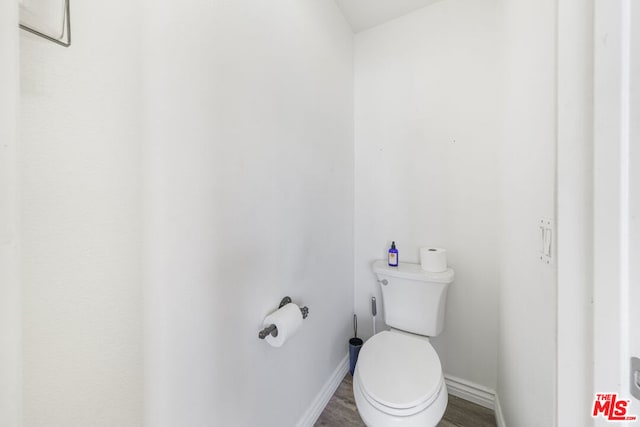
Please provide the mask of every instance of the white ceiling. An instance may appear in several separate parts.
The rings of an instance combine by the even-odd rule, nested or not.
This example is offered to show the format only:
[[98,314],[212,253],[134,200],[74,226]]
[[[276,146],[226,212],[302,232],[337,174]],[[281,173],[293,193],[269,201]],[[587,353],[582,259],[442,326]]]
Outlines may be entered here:
[[334,0],[342,11],[345,17],[350,24],[354,32],[359,32],[391,20],[428,5],[440,0]]

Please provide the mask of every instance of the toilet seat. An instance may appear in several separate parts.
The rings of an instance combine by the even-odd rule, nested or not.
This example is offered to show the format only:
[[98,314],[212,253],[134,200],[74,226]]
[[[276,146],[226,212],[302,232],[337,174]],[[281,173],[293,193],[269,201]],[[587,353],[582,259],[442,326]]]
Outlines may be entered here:
[[384,331],[370,338],[364,345],[360,353],[356,367],[355,381],[365,399],[378,410],[393,416],[408,416],[421,412],[427,408],[438,398],[443,387],[444,380],[440,361],[435,351],[429,342],[420,338],[394,332]]

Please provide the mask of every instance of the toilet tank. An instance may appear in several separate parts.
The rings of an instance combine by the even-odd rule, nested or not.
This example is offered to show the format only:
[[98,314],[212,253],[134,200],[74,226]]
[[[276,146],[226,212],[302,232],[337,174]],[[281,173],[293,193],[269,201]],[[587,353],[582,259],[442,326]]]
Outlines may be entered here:
[[373,263],[372,267],[382,291],[384,319],[386,324],[391,327],[412,333],[432,337],[439,335],[443,329],[447,290],[449,285],[454,279],[454,271],[450,268],[443,272],[435,273],[424,271],[419,264],[405,263],[399,263],[398,267],[389,267],[386,261],[378,260]]

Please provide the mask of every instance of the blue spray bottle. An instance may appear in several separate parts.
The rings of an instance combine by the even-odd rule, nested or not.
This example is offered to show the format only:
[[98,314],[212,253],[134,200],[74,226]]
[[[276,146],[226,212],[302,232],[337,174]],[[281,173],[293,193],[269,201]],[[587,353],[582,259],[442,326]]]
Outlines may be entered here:
[[395,245],[395,241],[393,241],[391,247],[388,252],[388,265],[393,267],[397,267],[398,265],[398,250],[397,250]]

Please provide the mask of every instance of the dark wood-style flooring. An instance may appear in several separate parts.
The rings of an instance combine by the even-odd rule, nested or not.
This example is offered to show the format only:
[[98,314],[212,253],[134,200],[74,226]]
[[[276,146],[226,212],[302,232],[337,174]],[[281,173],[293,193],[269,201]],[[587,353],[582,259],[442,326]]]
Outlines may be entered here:
[[[352,377],[348,372],[344,379],[323,411],[314,427],[364,427],[365,425],[360,418],[354,400],[352,388]],[[448,405],[443,418],[438,425],[438,427],[495,427],[496,424],[494,412],[489,409],[483,407],[454,396],[449,395]]]

